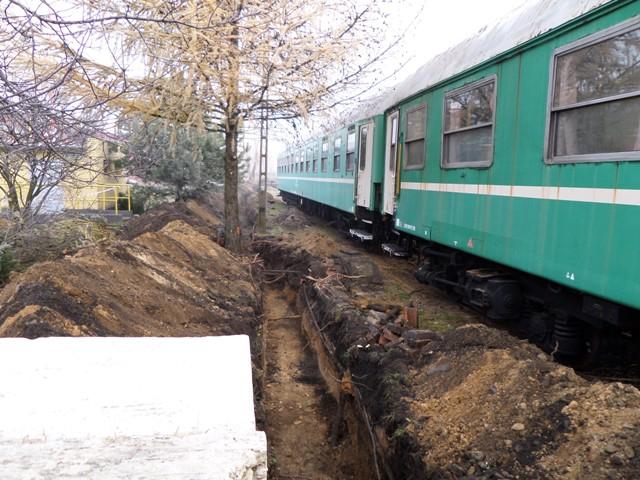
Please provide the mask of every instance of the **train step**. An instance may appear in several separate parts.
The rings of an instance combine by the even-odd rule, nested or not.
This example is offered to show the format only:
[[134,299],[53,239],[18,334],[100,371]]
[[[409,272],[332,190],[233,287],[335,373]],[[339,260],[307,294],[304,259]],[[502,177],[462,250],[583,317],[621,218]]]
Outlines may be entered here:
[[402,258],[407,258],[409,255],[408,251],[403,248],[399,245],[394,243],[386,243],[381,245],[382,250],[387,253],[391,256]]
[[359,240],[362,242],[371,241],[373,240],[373,234],[363,230],[357,229],[350,229],[349,232],[350,236]]

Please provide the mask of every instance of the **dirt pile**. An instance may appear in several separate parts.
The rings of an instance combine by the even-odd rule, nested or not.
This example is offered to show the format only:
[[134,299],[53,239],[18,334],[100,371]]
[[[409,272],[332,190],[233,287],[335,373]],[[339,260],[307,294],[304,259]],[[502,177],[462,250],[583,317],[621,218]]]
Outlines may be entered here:
[[22,336],[30,338],[55,335],[68,336],[92,335],[109,336],[185,336],[247,334],[255,339],[260,302],[259,294],[253,282],[249,265],[235,257],[217,243],[216,216],[205,207],[194,202],[167,205],[133,220],[126,226],[121,240],[83,249],[76,254],[57,261],[40,263],[13,278],[0,294],[0,336]]
[[[571,369],[557,364],[541,350],[506,333],[483,325],[471,324],[437,333],[407,325],[403,319],[404,304],[374,304],[366,301],[377,298],[389,299],[377,282],[379,273],[366,262],[357,266],[359,256],[341,253],[338,244],[329,249],[332,254],[318,257],[287,235],[262,239],[254,244],[271,270],[290,286],[298,289],[298,303],[305,322],[312,326],[309,343],[320,347],[333,364],[324,378],[346,413],[350,405],[360,420],[357,434],[363,444],[370,445],[372,463],[368,478],[385,477],[407,479],[458,479],[624,479],[637,477],[640,470],[640,392],[630,385],[587,382]],[[323,242],[318,239],[309,246]]]

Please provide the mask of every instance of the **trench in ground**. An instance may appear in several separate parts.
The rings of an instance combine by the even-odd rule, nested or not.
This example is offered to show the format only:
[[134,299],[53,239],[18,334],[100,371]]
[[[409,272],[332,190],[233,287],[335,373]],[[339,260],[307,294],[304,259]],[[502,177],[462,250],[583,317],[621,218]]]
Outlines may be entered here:
[[269,478],[287,480],[333,480],[337,479],[360,480],[375,478],[370,457],[370,448],[359,438],[356,418],[353,412],[339,408],[336,399],[340,398],[338,374],[333,367],[333,362],[323,351],[310,327],[308,320],[309,312],[297,305],[297,292],[288,286],[268,287],[264,292],[264,345],[265,365],[263,406],[265,415],[265,428],[268,440]]

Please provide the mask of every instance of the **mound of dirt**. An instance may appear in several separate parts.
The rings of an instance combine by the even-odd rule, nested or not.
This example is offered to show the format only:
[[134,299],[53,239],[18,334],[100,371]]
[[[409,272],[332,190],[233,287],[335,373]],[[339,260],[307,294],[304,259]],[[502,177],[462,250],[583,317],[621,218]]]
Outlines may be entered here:
[[190,200],[185,202],[179,202],[163,204],[150,210],[143,215],[133,218],[124,225],[120,233],[120,238],[126,240],[130,240],[146,232],[155,232],[161,230],[164,226],[173,221],[178,220],[182,221],[190,225],[194,229],[210,237],[215,240],[219,238],[219,233],[223,228],[222,221],[208,202],[199,202],[194,200]]
[[103,336],[190,336],[246,334],[255,339],[261,300],[252,279],[251,266],[235,257],[213,240],[216,225],[214,216],[206,208],[194,203],[177,203],[158,208],[149,214],[135,219],[127,226],[121,240],[80,250],[77,254],[55,261],[38,264],[15,276],[0,294],[0,336],[21,336],[25,337],[94,335]]
[[559,365],[536,347],[515,339],[508,334],[482,325],[469,325],[445,334],[441,341],[435,341],[423,348],[419,361],[411,365],[407,380],[411,386],[410,415],[406,428],[424,447],[423,459],[428,470],[444,478],[455,478],[466,475],[478,478],[552,478],[575,479],[633,478],[640,469],[640,429],[640,392],[630,385],[591,383],[576,375],[572,369]]

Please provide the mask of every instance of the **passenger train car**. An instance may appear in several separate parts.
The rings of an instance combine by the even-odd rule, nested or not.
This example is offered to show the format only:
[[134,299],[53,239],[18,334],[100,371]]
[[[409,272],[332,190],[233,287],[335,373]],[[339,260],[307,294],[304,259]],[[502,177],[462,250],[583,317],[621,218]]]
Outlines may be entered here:
[[570,355],[585,349],[587,333],[614,326],[624,329],[640,328],[640,67],[640,0],[543,0],[425,64],[419,70],[350,124],[287,150],[278,160],[278,186],[284,198],[335,219],[359,239],[380,242],[392,253],[400,253],[405,246],[417,246],[426,259],[417,274],[420,280],[456,292],[469,304],[485,311],[491,319],[506,320],[525,317],[536,335],[553,343],[556,351]]

